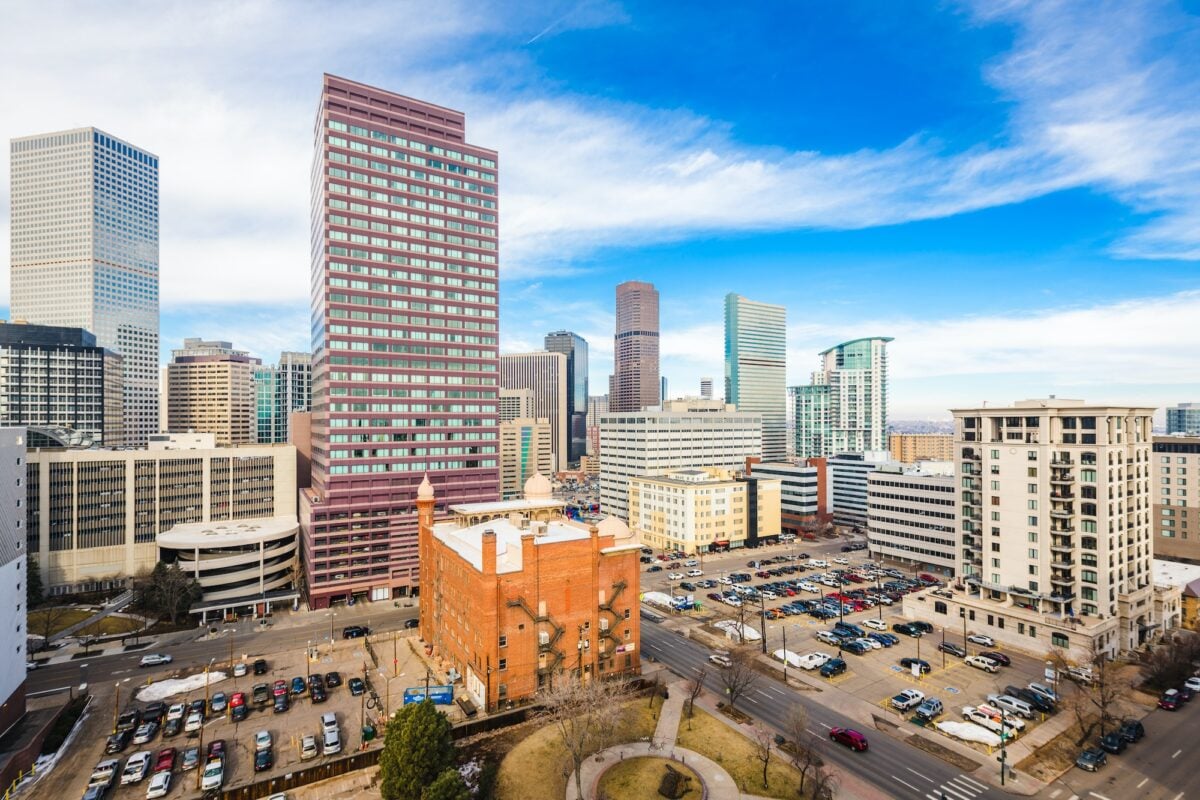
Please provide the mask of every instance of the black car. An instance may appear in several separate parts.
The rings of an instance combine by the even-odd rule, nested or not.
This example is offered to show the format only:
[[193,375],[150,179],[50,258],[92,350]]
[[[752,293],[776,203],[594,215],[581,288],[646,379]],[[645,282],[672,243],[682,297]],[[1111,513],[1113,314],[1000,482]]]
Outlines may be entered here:
[[115,754],[123,751],[129,744],[133,736],[133,729],[127,729],[119,731],[108,737],[105,749],[105,754]]
[[1127,719],[1122,722],[1118,730],[1118,734],[1128,743],[1135,743],[1145,736],[1145,730],[1143,724],[1137,720]]
[[650,573],[661,572],[663,568],[660,565],[656,564],[647,568],[647,572]]
[[179,734],[182,730],[183,720],[182,718],[173,718],[165,722],[162,729],[162,734],[164,738],[168,737],[172,737]]
[[1083,751],[1076,759],[1076,766],[1088,771],[1096,771],[1107,763],[1107,757],[1106,753],[1098,748],[1092,748]]
[[165,716],[166,708],[164,703],[155,701],[146,706],[141,713],[142,722],[151,721],[161,724],[164,714]]
[[342,685],[342,680],[340,674],[334,670],[325,674],[324,678],[326,686],[329,688],[333,688]]
[[822,677],[830,677],[841,674],[846,672],[847,668],[846,662],[840,658],[833,658],[828,661],[820,668],[819,672]]
[[322,686],[314,685],[310,691],[310,699],[312,703],[321,703],[326,701],[327,697],[326,691]]
[[289,711],[289,699],[287,694],[282,694],[275,697],[274,704],[274,713],[283,713]]
[[896,632],[905,634],[912,637],[918,637],[924,635],[918,628],[914,627],[909,623],[898,623],[892,625],[892,630]]
[[361,638],[366,636],[369,632],[368,626],[355,625],[351,626],[343,627],[342,633],[343,639]]
[[262,675],[268,673],[268,665],[265,659],[257,659],[253,665],[253,675]]
[[909,658],[901,658],[899,662],[902,667],[910,670],[914,664],[919,665],[919,669],[922,674],[927,674],[932,671],[929,663],[923,659]]
[[139,710],[134,709],[123,713],[119,715],[115,728],[118,733],[127,730],[133,731],[141,724],[141,715]]
[[354,677],[349,680],[348,685],[350,692],[353,696],[357,696],[362,695],[365,691],[365,684],[361,678]]
[[419,619],[409,619],[404,621],[404,629],[415,629],[419,627]]
[[310,689],[318,687],[325,689],[324,679],[320,673],[314,673],[309,676],[309,681]]
[[1006,686],[1003,693],[1021,700],[1027,703],[1038,711],[1044,713],[1052,713],[1055,707],[1047,698],[1037,693],[1030,690],[1013,686]]
[[934,630],[934,626],[929,623],[921,621],[912,621],[907,623],[924,633],[932,633]]
[[230,713],[231,722],[239,722],[245,719],[248,715],[249,708],[247,704],[243,703],[232,707]]
[[206,702],[203,698],[199,698],[190,702],[188,708],[189,713],[198,713],[203,717],[207,714],[207,707]]
[[1108,753],[1113,754],[1120,754],[1125,750],[1128,744],[1120,735],[1117,731],[1103,735],[1099,740],[1099,747]]
[[268,749],[256,751],[254,765],[254,772],[260,772],[270,769],[274,763],[272,750]]
[[965,650],[960,646],[951,642],[941,642],[938,646],[938,650],[955,656],[961,658],[965,658],[967,654]]
[[1011,666],[1011,658],[1001,652],[993,651],[984,651],[979,653],[979,655],[992,661],[1002,666]]
[[1180,697],[1183,702],[1188,702],[1195,697],[1195,691],[1185,685],[1178,687],[1178,692]]

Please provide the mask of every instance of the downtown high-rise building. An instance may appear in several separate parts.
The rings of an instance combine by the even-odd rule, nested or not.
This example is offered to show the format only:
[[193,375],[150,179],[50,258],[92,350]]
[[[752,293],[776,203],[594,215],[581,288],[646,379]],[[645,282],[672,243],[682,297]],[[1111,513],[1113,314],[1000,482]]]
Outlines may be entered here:
[[553,469],[557,470],[566,469],[569,449],[568,440],[568,381],[567,356],[559,352],[536,351],[529,353],[500,355],[500,391],[526,389],[532,394],[532,409],[528,417],[547,420],[550,426]]
[[254,371],[254,380],[256,415],[256,440],[258,444],[281,443],[291,441],[290,421],[292,412],[310,412],[312,395],[312,359],[309,353],[285,351],[281,353],[278,363],[274,365],[257,365]]
[[313,338],[312,485],[299,496],[309,606],[320,608],[353,597],[381,600],[412,593],[419,581],[416,511],[417,490],[426,474],[436,490],[438,516],[458,504],[498,499],[497,373],[498,369],[497,152],[467,143],[464,113],[326,74],[315,126],[315,160],[312,172],[313,232]]
[[710,377],[701,377],[700,382],[700,398],[709,400],[713,399],[713,379]]
[[616,319],[614,345],[614,372],[610,379],[609,410],[615,412],[637,411],[658,406],[661,402],[659,332],[659,293],[652,284],[638,281],[629,281],[616,286]]
[[588,343],[576,333],[560,330],[546,335],[544,344],[547,351],[563,353],[567,358],[568,461],[574,465],[586,453],[587,431],[587,407],[589,398],[588,359]]
[[730,293],[725,298],[724,330],[725,382],[725,402],[734,404],[740,410],[760,415],[763,421],[762,457],[764,461],[783,461],[787,456],[786,307],[758,302]]
[[256,436],[256,412],[254,374],[261,362],[244,351],[234,349],[228,341],[207,341],[197,338],[186,338],[182,349],[172,350],[172,361],[166,366],[166,385],[167,431],[178,433],[193,432],[214,434],[218,446],[254,444]]
[[143,445],[159,425],[159,162],[155,155],[97,129],[90,127],[18,138],[11,141],[11,315],[14,320],[44,325],[82,328],[95,335],[98,346],[120,353],[123,358],[123,425],[126,444]]
[[795,433],[795,457],[803,459],[849,453],[886,450],[888,446],[887,421],[887,343],[893,340],[889,337],[868,337],[845,342],[820,353],[823,368],[813,373],[810,385],[791,387]]
[[1200,403],[1180,403],[1175,406],[1166,408],[1167,435],[1177,435],[1200,436]]

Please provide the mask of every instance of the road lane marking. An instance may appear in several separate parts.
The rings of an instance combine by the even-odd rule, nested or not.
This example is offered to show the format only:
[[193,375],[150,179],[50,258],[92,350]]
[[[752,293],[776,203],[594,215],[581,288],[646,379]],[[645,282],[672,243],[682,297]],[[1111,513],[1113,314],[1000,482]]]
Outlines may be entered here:
[[960,774],[956,780],[959,780],[976,787],[982,791],[985,791],[990,787],[964,774]]
[[1173,800],[1181,800],[1184,796],[1184,792],[1180,792]]
[[1140,789],[1143,786],[1148,782],[1148,776],[1147,778],[1143,778],[1143,780],[1138,784],[1136,788]]
[[1178,757],[1182,752],[1181,748],[1180,750],[1178,750],[1172,755],[1172,759],[1174,759]]
[[1050,793],[1049,797],[1053,800],[1063,791],[1059,788]]
[[919,790],[914,786],[908,783],[897,776],[893,775],[891,777],[896,781],[904,785],[909,788],[915,792],[919,792]]
[[910,768],[906,767],[906,770],[919,777],[931,783],[937,783],[934,780]]
[[958,798],[960,797],[964,800],[971,800],[975,794],[974,790],[968,790],[948,782],[943,784],[939,787],[939,791],[944,794],[948,791],[952,797]]
[[827,730],[832,729],[833,726],[830,725],[823,722],[818,721],[818,723],[827,729]]
[[1098,798],[1098,800],[1111,800],[1103,795],[1097,793],[1093,791],[1089,791],[1089,795],[1093,797]]

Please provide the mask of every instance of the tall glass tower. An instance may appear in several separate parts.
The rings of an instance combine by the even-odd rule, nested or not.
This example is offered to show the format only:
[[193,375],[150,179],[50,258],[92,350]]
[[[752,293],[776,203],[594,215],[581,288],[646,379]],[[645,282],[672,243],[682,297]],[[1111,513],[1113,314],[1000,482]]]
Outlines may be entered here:
[[19,138],[11,140],[11,318],[39,324],[83,328],[95,334],[98,345],[123,355],[123,396],[125,444],[143,445],[159,425],[159,163],[155,155],[97,129],[90,127]]
[[860,453],[887,449],[887,343],[893,340],[889,337],[871,337],[848,341],[821,352],[822,368],[812,374],[811,384],[791,388],[794,407],[795,437],[795,457],[800,458],[830,456],[840,453]]
[[725,402],[736,404],[738,410],[762,415],[762,457],[765,462],[782,461],[787,457],[786,328],[786,307],[753,301],[732,293],[725,298]]
[[588,379],[588,343],[580,335],[563,330],[546,334],[544,342],[546,351],[563,353],[567,358],[567,403],[569,451],[567,457],[570,462],[576,464],[585,453],[587,436],[587,410],[589,386]]

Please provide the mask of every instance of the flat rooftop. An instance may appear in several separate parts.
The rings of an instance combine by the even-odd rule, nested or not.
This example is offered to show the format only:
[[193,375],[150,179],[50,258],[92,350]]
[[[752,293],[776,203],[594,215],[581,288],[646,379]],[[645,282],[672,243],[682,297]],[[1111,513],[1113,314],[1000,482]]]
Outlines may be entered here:
[[[533,537],[534,546],[541,546],[590,539],[590,532],[585,525],[567,520],[554,520],[544,523],[531,523],[529,528],[519,527],[506,518],[499,518],[462,528],[453,521],[434,524],[433,536],[459,554],[477,570],[482,571],[482,536],[485,531],[493,531],[496,537],[496,573],[520,572],[522,568],[522,535],[532,533],[537,525],[544,525],[543,532]],[[469,504],[490,507],[498,504]]]
[[233,521],[187,523],[178,525],[157,535],[156,541],[159,546],[173,548],[205,548],[253,544],[298,533],[299,523],[295,516],[279,516]]
[[532,499],[518,498],[509,500],[461,504],[450,506],[450,511],[457,514],[467,515],[493,513],[502,514],[548,508],[563,508],[567,505],[566,501],[551,499]]

